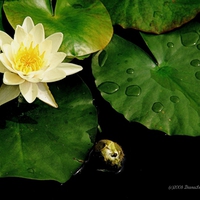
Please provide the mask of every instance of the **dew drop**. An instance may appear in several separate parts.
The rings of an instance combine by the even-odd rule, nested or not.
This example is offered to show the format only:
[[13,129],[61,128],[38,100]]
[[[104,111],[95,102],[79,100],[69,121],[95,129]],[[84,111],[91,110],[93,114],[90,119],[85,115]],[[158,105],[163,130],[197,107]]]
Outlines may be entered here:
[[104,66],[104,65],[106,61],[108,56],[106,51],[104,50],[99,54],[98,58],[98,62],[100,67]]
[[197,47],[198,50],[200,50],[200,44],[198,44]]
[[133,78],[127,78],[128,83],[129,82],[133,81]]
[[178,103],[180,99],[178,98],[180,97],[175,96],[171,96],[170,99],[170,101],[174,103]]
[[80,4],[73,4],[72,7],[76,9],[79,9],[84,7]]
[[34,169],[33,168],[29,168],[27,169],[28,173],[32,173],[33,174],[34,173]]
[[195,59],[191,61],[190,64],[195,67],[200,67],[200,60],[199,59]]
[[163,13],[159,11],[154,11],[153,16],[153,17],[157,17],[162,18],[163,17]]
[[105,82],[101,83],[98,87],[99,90],[103,92],[108,94],[112,94],[118,91],[119,89],[119,85],[114,82],[106,81],[108,82]]
[[139,96],[141,93],[141,88],[137,85],[130,85],[132,86],[128,86],[126,89],[126,92],[125,92],[127,96]]
[[174,43],[170,42],[168,42],[167,45],[168,48],[170,48],[174,47]]
[[181,34],[181,41],[184,46],[193,46],[197,44],[195,43],[197,43],[199,39],[199,35],[195,32],[187,32],[189,33],[185,33]]
[[132,68],[128,68],[126,71],[127,74],[133,74],[134,73],[134,69]]
[[165,1],[164,4],[164,6],[168,6],[169,5],[169,1]]
[[152,110],[157,113],[159,113],[163,110],[164,106],[163,107],[162,103],[158,102],[155,102],[152,107]]
[[195,77],[199,80],[200,80],[200,71],[198,71],[195,73]]

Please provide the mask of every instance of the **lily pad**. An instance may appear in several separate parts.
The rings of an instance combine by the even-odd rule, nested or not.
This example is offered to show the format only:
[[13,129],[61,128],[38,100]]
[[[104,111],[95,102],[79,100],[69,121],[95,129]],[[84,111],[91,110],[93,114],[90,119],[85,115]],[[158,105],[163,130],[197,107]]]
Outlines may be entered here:
[[116,35],[115,35],[110,43],[105,49],[94,56],[92,69],[96,80],[96,84],[102,95],[113,107],[117,111],[122,114],[130,121],[136,121],[144,125],[150,129],[160,130],[170,135],[179,135],[200,136],[200,56],[200,43],[199,39],[200,29],[200,24],[197,22],[190,22],[190,23],[175,31],[169,33],[158,35],[140,33],[157,61],[157,63],[153,62],[153,58],[140,48],[134,44]]
[[122,0],[102,0],[102,1],[108,10],[110,14],[113,24],[117,24],[122,26],[124,28],[132,28],[140,30],[146,32],[150,32],[159,34],[173,29],[179,27],[192,19],[200,12],[200,2],[195,0],[151,0],[145,1],[131,0],[133,1],[126,0],[120,1]]
[[49,84],[51,90],[59,106],[57,110],[38,100],[31,104],[26,103],[10,102],[0,107],[1,111],[0,122],[0,155],[0,177],[19,177],[42,180],[55,180],[62,183],[66,182],[83,163],[83,161],[87,155],[89,150],[94,145],[94,140],[97,130],[97,115],[96,110],[92,103],[92,97],[90,92],[86,85],[81,80],[78,76],[71,76],[73,77],[68,77],[64,80],[55,83]]
[[50,35],[56,32],[62,32],[64,35],[64,39],[60,50],[66,53],[68,58],[81,58],[99,50],[103,49],[109,42],[111,38],[113,33],[113,29],[111,20],[109,14],[104,6],[100,1],[96,0],[87,1],[81,0],[57,0],[56,2],[55,9],[53,9],[50,0],[28,0],[30,1],[22,0],[16,0],[12,1],[5,1],[3,8],[8,19],[8,20],[15,30],[16,25],[21,24],[26,16],[30,16],[33,20],[35,24],[39,23],[43,24],[46,32],[46,36]]

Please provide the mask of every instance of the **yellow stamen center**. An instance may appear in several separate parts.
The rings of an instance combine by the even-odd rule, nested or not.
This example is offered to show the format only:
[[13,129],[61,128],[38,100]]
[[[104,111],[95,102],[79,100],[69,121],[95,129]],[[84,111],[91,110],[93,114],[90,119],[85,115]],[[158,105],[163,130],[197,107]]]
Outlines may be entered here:
[[24,73],[24,75],[26,75],[30,72],[36,71],[40,70],[43,66],[44,62],[44,56],[45,52],[44,51],[41,55],[39,51],[39,47],[38,43],[35,47],[33,47],[33,43],[32,41],[29,48],[25,47],[23,43],[21,43],[19,48],[17,52],[14,57],[15,66],[14,67],[15,69]]

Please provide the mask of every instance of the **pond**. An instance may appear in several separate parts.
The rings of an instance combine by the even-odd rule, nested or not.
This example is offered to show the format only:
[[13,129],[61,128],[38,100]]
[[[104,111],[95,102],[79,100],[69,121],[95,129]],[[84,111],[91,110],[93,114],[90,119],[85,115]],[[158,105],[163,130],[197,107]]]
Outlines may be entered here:
[[110,1],[98,0],[86,1],[62,0],[20,1],[0,1],[1,10],[0,15],[1,76],[0,99],[0,184],[2,195],[9,199],[64,199],[130,199],[145,198],[147,194],[160,195],[160,191],[165,191],[170,193],[174,190],[200,190],[199,178],[200,122],[200,81],[200,17],[200,3],[193,1],[159,1],[152,0],[141,4],[137,1]]

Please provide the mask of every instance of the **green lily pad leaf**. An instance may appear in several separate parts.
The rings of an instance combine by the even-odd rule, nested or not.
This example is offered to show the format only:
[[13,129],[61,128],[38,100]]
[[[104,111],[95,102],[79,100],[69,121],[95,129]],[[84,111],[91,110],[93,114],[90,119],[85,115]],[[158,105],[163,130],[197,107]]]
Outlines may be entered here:
[[39,23],[43,24],[46,32],[46,36],[47,36],[56,32],[62,32],[64,35],[64,39],[60,50],[66,53],[68,58],[74,58],[74,57],[82,59],[85,56],[92,53],[102,49],[108,44],[111,38],[113,33],[113,29],[111,20],[109,14],[104,6],[100,1],[96,0],[87,1],[81,0],[57,0],[56,3],[55,10],[52,9],[51,0],[28,0],[30,1],[22,0],[16,0],[14,1],[5,1],[3,7],[7,18],[14,29],[18,24],[22,24],[23,21],[26,16],[30,16],[33,20],[35,24]]
[[101,0],[109,11],[113,24],[117,24],[122,26],[124,28],[132,28],[146,32],[150,32],[158,34],[171,30],[180,26],[194,18],[200,11],[200,2],[195,0],[158,0],[160,1],[154,0],[145,1],[131,0],[133,1],[126,0],[120,1],[122,0]]
[[92,103],[92,97],[90,92],[86,85],[81,80],[77,75],[72,77],[68,77],[64,80],[55,83],[49,84],[51,90],[59,106],[57,109],[53,108],[38,100],[31,104],[25,103],[18,104],[13,102],[4,105],[0,107],[1,111],[0,126],[0,150],[1,154],[0,161],[0,177],[19,177],[42,180],[55,180],[62,183],[66,182],[82,164],[94,142],[94,138],[97,131],[97,115],[96,110]]
[[147,53],[134,44],[115,35],[109,45],[102,51],[97,54],[93,57],[92,69],[96,80],[96,84],[104,99],[111,103],[114,109],[125,116],[129,121],[135,121],[140,123],[151,129],[159,130],[171,135],[183,135],[196,136],[200,135],[200,45],[199,37],[200,31],[200,24],[195,22],[190,22],[188,25],[166,34],[156,35],[143,33],[142,36],[150,50],[157,60],[157,65]]

